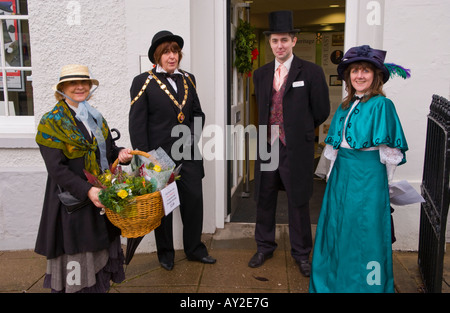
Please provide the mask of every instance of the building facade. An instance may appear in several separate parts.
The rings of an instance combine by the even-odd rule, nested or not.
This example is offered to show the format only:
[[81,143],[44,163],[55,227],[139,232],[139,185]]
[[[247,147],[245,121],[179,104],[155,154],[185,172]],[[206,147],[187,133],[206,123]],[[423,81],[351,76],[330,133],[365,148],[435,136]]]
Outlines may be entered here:
[[[229,52],[232,38],[230,8],[249,6],[240,1],[220,0],[126,0],[74,1],[11,0],[0,1],[3,33],[8,32],[12,42],[17,42],[21,48],[17,65],[9,56],[15,49],[7,39],[2,41],[2,77],[8,77],[2,84],[0,108],[0,228],[0,250],[33,249],[41,213],[46,180],[46,169],[34,139],[39,118],[54,106],[55,101],[51,87],[57,82],[61,66],[72,63],[86,64],[100,84],[90,103],[100,110],[112,128],[120,129],[122,135],[116,144],[130,147],[128,131],[129,90],[133,77],[152,67],[146,56],[153,34],[165,28],[185,38],[181,68],[195,74],[200,101],[206,116],[206,124],[224,130],[229,123],[232,73]],[[366,44],[388,51],[386,61],[400,64],[411,69],[412,78],[408,80],[394,79],[386,85],[385,91],[395,104],[409,144],[407,163],[396,170],[395,180],[408,180],[419,192],[422,176],[427,116],[432,95],[436,94],[449,98],[450,90],[450,42],[447,37],[450,30],[450,2],[446,0],[388,0],[370,1],[347,0],[341,14],[345,22],[344,51],[352,46]],[[215,158],[205,159],[204,198],[204,233],[212,233],[229,222],[230,190],[229,176],[230,164],[227,160],[227,138],[215,141],[216,149]],[[417,250],[420,206],[416,204],[397,208],[394,214],[397,239],[393,249]],[[174,228],[177,249],[182,247],[180,214],[175,211]],[[148,252],[155,250],[153,235],[149,234],[138,249]],[[220,134],[211,131],[204,135],[201,145],[206,146],[216,136],[225,136],[225,130]]]

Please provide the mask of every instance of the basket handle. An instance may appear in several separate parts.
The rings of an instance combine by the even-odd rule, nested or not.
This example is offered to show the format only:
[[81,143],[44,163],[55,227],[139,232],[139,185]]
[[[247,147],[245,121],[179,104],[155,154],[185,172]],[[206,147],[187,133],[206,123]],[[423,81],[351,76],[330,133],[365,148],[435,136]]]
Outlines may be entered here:
[[[131,149],[130,154],[135,155],[140,155],[145,157],[151,159],[152,163],[159,165],[160,165],[159,162],[155,161],[157,160],[149,154],[145,152],[137,150],[132,150]],[[118,166],[119,161],[118,157],[114,162],[111,167],[111,172],[114,173],[117,166]]]

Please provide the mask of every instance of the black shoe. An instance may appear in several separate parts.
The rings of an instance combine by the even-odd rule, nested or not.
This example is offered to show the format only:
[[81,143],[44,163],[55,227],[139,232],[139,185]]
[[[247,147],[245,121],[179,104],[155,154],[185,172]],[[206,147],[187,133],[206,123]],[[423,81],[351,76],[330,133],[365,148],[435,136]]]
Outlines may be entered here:
[[172,261],[168,261],[170,262],[160,262],[160,265],[165,269],[168,271],[171,271],[172,270],[174,266],[174,262]]
[[206,256],[200,259],[200,262],[203,263],[208,264],[212,264],[216,263],[216,259],[209,255]]
[[297,261],[297,263],[299,267],[301,273],[306,277],[310,277],[311,267],[311,266],[308,260],[300,260],[302,261]]
[[189,261],[197,261],[206,264],[212,264],[216,263],[216,259],[209,255],[206,255],[206,256],[199,258],[188,258]]
[[262,266],[266,260],[271,258],[273,255],[273,253],[268,254],[266,255],[260,252],[256,252],[251,259],[248,264],[248,266],[252,268],[256,268]]

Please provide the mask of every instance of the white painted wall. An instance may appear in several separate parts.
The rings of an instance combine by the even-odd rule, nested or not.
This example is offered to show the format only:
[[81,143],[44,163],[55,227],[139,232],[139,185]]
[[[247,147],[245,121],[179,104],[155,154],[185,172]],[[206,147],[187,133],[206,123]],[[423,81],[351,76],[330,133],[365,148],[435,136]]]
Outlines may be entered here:
[[[68,7],[69,1],[28,0],[29,8],[35,114],[36,121],[55,104],[51,87],[57,81],[60,69],[63,65],[74,62],[84,63],[89,66],[93,74],[100,82],[100,87],[91,101],[105,116],[110,125],[121,130],[123,136],[117,144],[129,147],[128,125],[129,91],[132,78],[140,72],[139,55],[146,55],[153,36],[159,30],[167,29],[183,37],[185,41],[182,67],[196,76],[200,101],[205,112],[207,125],[226,126],[226,104],[225,23],[226,9],[224,0],[151,0],[105,0],[93,1],[87,0],[71,1],[80,3],[80,24],[68,23],[73,13]],[[401,64],[412,69],[413,78],[409,80],[394,79],[386,85],[386,93],[395,103],[409,143],[408,163],[398,168],[395,179],[399,180],[406,179],[419,190],[422,173],[427,114],[432,94],[436,93],[448,98],[450,89],[450,43],[448,39],[450,2],[446,0],[397,0],[385,1],[382,48],[388,50],[387,61]],[[33,249],[41,211],[46,178],[46,171],[39,152],[35,147],[25,148],[0,148],[0,250]],[[214,232],[217,227],[223,227],[226,204],[226,173],[225,160],[205,161],[206,176],[204,180],[204,232]],[[394,215],[397,239],[394,249],[417,250],[419,205],[397,207]],[[351,27],[358,19],[354,14],[360,9],[357,5],[358,0],[348,0],[346,45],[363,41],[362,34]],[[181,224],[178,212],[175,216],[174,235],[176,249],[181,247]],[[154,251],[155,247],[152,233],[143,240],[139,251]]]
[[[197,81],[197,90],[203,110],[206,116],[205,130],[210,129],[221,129],[225,135],[226,116],[227,118],[226,77],[226,1],[191,0],[191,32],[192,54],[191,60],[192,72],[195,76]],[[203,186],[204,200],[204,219],[209,222],[204,224],[204,232],[214,232],[216,227],[223,228],[227,209],[226,188],[227,184],[226,179],[225,139],[221,147],[217,141],[216,151],[220,148],[223,153],[213,160],[205,158],[204,162],[206,175]],[[205,131],[200,146],[212,141],[218,134],[210,134]]]
[[[450,41],[448,35],[450,31],[450,2],[445,0],[431,0],[425,1],[413,0],[385,1],[384,49],[388,51],[387,61],[400,64],[412,69],[412,78],[408,80],[394,79],[385,87],[388,95],[394,102],[403,125],[410,149],[407,158],[408,162],[403,166],[399,167],[396,173],[396,178],[405,179],[413,183],[419,193],[422,176],[425,147],[427,123],[427,117],[433,93],[450,99]],[[393,246],[398,249],[413,248],[418,247],[418,232],[420,212],[420,205],[415,205],[404,207],[397,207],[394,216],[398,230],[398,242]],[[450,241],[450,227],[447,227],[447,237]]]

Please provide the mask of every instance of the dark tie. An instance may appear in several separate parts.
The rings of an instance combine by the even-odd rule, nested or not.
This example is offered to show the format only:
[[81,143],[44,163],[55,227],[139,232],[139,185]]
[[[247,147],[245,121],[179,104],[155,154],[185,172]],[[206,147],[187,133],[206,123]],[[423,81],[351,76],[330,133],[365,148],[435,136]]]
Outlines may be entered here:
[[181,74],[176,74],[172,73],[172,74],[167,73],[163,73],[164,77],[167,78],[171,78],[175,83],[177,87],[177,95],[178,101],[181,101],[184,95],[183,89],[184,89],[182,78],[180,75]]
[[360,96],[354,95],[351,100],[351,102],[355,102],[357,100],[361,101],[364,97],[365,96]]
[[163,73],[163,76],[166,78],[170,78],[175,82],[177,82],[177,79],[179,75],[178,74],[168,73]]

